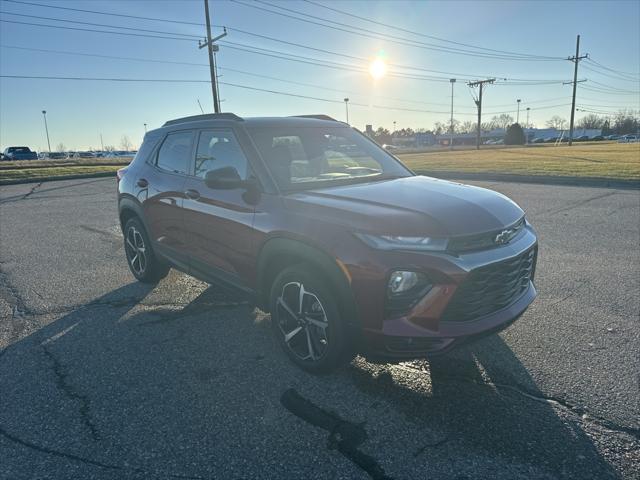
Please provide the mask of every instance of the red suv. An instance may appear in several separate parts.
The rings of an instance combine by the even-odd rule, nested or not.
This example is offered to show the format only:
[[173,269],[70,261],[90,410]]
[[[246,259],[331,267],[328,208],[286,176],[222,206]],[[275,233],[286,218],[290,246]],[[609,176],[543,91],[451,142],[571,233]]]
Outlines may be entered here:
[[518,205],[501,194],[481,188],[416,175],[391,154],[352,127],[322,115],[280,118],[243,118],[227,113],[195,116],[169,121],[161,128],[148,132],[132,164],[118,172],[118,203],[127,261],[134,276],[142,282],[158,282],[173,267],[202,280],[239,288],[251,296],[262,310],[270,312],[273,331],[288,356],[301,367],[315,372],[329,370],[357,352],[404,358],[442,353],[474,337],[502,329],[522,314],[537,295],[533,282],[537,251],[537,236]]

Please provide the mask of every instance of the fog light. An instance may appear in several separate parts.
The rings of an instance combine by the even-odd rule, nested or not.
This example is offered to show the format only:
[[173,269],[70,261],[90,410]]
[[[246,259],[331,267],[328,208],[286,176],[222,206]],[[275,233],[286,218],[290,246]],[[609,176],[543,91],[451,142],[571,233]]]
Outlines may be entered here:
[[420,274],[409,271],[396,271],[391,274],[388,286],[388,292],[392,295],[400,294],[409,290],[410,290],[420,282]]

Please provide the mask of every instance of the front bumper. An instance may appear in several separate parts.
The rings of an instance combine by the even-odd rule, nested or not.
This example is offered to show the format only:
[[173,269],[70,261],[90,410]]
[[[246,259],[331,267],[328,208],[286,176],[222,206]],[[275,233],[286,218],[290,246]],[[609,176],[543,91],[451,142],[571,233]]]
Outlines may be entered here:
[[[531,251],[537,250],[537,238],[533,229],[528,224],[524,231],[509,244],[489,250],[462,254],[456,257],[448,255],[436,254],[423,255],[423,267],[433,277],[434,264],[441,275],[439,280],[429,293],[423,298],[405,315],[395,318],[383,319],[378,324],[380,328],[362,328],[367,352],[387,357],[408,358],[445,353],[455,347],[481,336],[499,331],[505,328],[522,315],[537,295],[533,280],[533,272],[524,289],[507,305],[488,313],[466,321],[442,321],[443,314],[459,286],[465,282],[474,271],[519,257]],[[536,261],[534,256],[533,269]],[[443,261],[446,266],[442,269]]]

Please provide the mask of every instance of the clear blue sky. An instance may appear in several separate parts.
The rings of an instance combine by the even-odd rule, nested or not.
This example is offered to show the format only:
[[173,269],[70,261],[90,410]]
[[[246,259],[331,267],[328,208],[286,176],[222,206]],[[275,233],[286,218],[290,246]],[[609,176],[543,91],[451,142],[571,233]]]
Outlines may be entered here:
[[[485,90],[483,122],[499,111],[516,116],[516,98],[521,98],[521,124],[526,119],[525,107],[530,106],[531,123],[541,126],[554,114],[569,119],[571,87],[560,82],[572,78],[573,64],[567,60],[539,61],[475,57],[400,44],[387,37],[392,35],[446,49],[466,47],[414,35],[399,28],[480,47],[548,57],[566,57],[574,54],[576,34],[581,34],[581,50],[601,65],[581,61],[579,79],[589,79],[578,86],[578,104],[593,111],[610,113],[625,107],[640,109],[640,1],[541,1],[475,2],[331,1],[323,4],[398,28],[376,25],[302,1],[265,0],[279,6],[386,35],[382,38],[370,38],[295,20],[230,1],[212,1],[212,24],[229,26],[228,42],[349,65],[350,69],[324,67],[243,52],[221,43],[218,63],[221,82],[331,100],[336,103],[280,95],[221,85],[222,109],[246,116],[325,113],[340,119],[345,119],[344,96],[351,98],[350,123],[364,130],[364,124],[388,127],[432,128],[436,121],[449,122],[450,77],[460,78],[455,86],[454,115],[459,121],[474,120],[475,108],[470,91],[463,79],[491,77],[557,81],[547,85],[493,85]],[[38,23],[96,30],[116,29],[11,15],[12,13],[132,28],[118,31],[143,33],[140,29],[204,36],[205,27],[94,14],[0,0],[0,74],[16,75],[209,80],[206,49],[197,49],[197,40],[181,41],[37,27],[14,22]],[[144,122],[154,129],[170,118],[200,113],[197,98],[208,112],[213,107],[208,83],[125,83],[1,78],[0,83],[0,146],[24,144],[39,150],[47,148],[41,111],[47,109],[52,148],[62,141],[68,149],[100,148],[100,132],[106,145],[118,146],[123,135],[128,135],[137,146],[144,132]],[[203,0],[69,0],[26,0],[54,6],[200,23],[204,18]],[[409,78],[388,75],[374,81],[368,73],[359,70],[380,54],[389,65],[388,72],[409,76],[433,76],[439,79]],[[7,47],[16,47],[203,64],[180,65],[34,51]],[[312,87],[252,76],[236,70],[317,86]],[[288,44],[242,33],[238,29],[292,43]],[[305,49],[302,45],[337,53],[341,56]],[[252,4],[294,16],[267,4]],[[445,74],[410,70],[405,67],[441,71]]]

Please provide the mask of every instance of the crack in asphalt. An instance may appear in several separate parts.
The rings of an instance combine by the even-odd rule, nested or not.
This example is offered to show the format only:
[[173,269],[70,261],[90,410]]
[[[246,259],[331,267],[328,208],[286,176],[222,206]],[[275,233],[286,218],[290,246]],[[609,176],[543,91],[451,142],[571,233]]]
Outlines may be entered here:
[[22,196],[21,200],[23,200],[27,198],[36,192],[37,189],[42,186],[43,182],[39,182],[30,189],[29,192],[28,192]]
[[56,385],[67,397],[80,403],[79,412],[83,425],[88,429],[94,441],[99,441],[101,438],[91,414],[90,404],[90,400],[88,396],[77,392],[68,380],[69,374],[65,371],[64,367],[58,358],[45,345],[41,345],[46,356],[52,361],[52,369],[56,379]]
[[559,209],[553,210],[548,210],[541,213],[541,215],[545,214],[549,214],[553,215],[576,208],[578,208],[592,201],[600,199],[618,194],[620,193],[616,191],[612,191],[614,192],[610,192],[585,199]]
[[161,475],[166,478],[172,478],[190,480],[205,480],[207,477],[192,475],[174,474],[166,472],[150,470],[140,467],[111,464],[74,454],[53,449],[30,442],[13,435],[7,431],[0,425],[0,435],[13,442],[29,449],[42,453],[63,458],[85,464],[105,469],[142,474],[146,477]]
[[32,313],[26,305],[26,303],[17,288],[9,281],[8,274],[0,269],[0,299],[2,299],[8,303],[12,310],[12,319],[17,316],[28,315]]
[[[473,378],[462,376],[441,376],[438,381],[472,383],[476,385],[496,389],[509,390],[531,400],[544,403],[550,403],[564,410],[579,416],[581,421],[585,422],[588,421],[606,429],[611,431],[628,434],[639,440],[640,440],[640,428],[629,427],[622,425],[600,416],[592,416],[585,407],[573,404],[565,399],[556,396],[540,394],[529,390],[520,386],[507,384],[479,381]],[[405,366],[393,366],[396,368],[414,373],[424,373],[420,370]]]
[[[11,203],[22,200],[28,197],[33,194],[35,190],[42,186],[44,182],[40,182],[30,189],[32,190],[26,194],[16,195],[9,197],[0,200],[0,204]],[[105,179],[100,179],[98,180],[93,180],[85,182],[80,182],[67,185],[59,186],[50,188],[46,188],[39,191],[40,192],[46,192],[71,188],[81,186],[87,184],[98,182]],[[78,195],[70,194],[69,197],[75,197]]]
[[327,448],[338,450],[342,455],[366,472],[374,480],[391,480],[391,477],[386,474],[382,466],[380,466],[375,458],[362,452],[358,447],[367,440],[367,434],[362,424],[358,424],[344,420],[334,413],[325,411],[302,396],[294,389],[288,389],[281,395],[280,402],[289,412],[313,426],[319,427],[329,432]]

